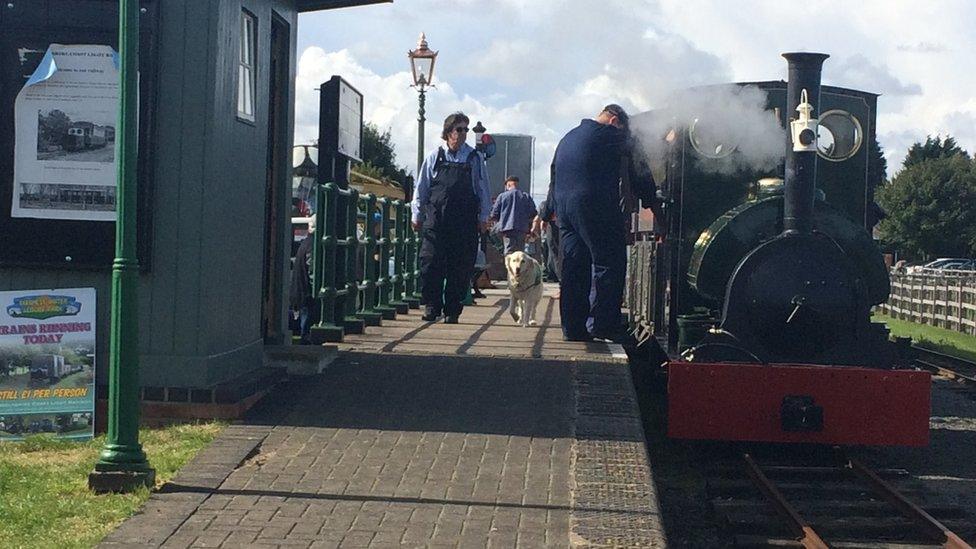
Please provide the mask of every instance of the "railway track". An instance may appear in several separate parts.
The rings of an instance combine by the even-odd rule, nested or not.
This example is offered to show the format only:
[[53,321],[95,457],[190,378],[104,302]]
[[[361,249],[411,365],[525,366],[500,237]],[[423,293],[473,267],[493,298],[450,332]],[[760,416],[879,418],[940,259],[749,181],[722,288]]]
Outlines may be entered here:
[[916,364],[937,374],[967,385],[976,389],[976,363],[913,345],[912,350],[916,353]]
[[783,547],[856,549],[875,548],[903,549],[940,547],[953,549],[972,548],[953,532],[953,526],[965,527],[966,511],[957,507],[933,507],[926,511],[911,501],[908,497],[922,497],[907,471],[895,469],[872,471],[856,459],[838,451],[834,456],[801,465],[781,462],[762,464],[750,454],[743,454],[741,466],[720,471],[707,481],[709,498],[735,547]]

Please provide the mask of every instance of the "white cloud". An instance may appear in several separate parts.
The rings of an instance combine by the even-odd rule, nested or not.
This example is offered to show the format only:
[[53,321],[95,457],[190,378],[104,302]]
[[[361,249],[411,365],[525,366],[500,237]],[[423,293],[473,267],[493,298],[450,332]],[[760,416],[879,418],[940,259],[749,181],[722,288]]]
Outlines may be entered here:
[[912,44],[898,44],[897,50],[903,52],[916,53],[931,54],[947,52],[949,48],[941,43],[921,42],[917,42]]
[[[336,74],[341,75],[364,95],[364,119],[383,130],[389,129],[397,154],[398,161],[412,172],[416,167],[418,116],[418,94],[410,85],[412,81],[409,73],[405,71],[383,76],[375,73],[359,64],[348,50],[328,53],[316,46],[305,50],[300,57],[296,85],[297,98],[295,140],[296,144],[311,142],[318,134],[318,87]],[[464,111],[473,121],[482,120],[489,126],[489,133],[523,133],[536,136],[537,155],[553,147],[557,134],[539,120],[546,120],[543,106],[529,102],[517,103],[501,109],[491,108],[469,95],[459,96],[449,82],[441,82],[427,92],[424,152],[429,151],[441,143],[440,136],[441,123],[451,112]],[[543,175],[540,163],[537,177]]]
[[299,26],[299,43],[305,45],[299,63],[296,136],[299,141],[315,137],[318,98],[314,88],[334,74],[341,74],[365,94],[366,119],[390,130],[402,164],[415,167],[417,93],[410,88],[406,52],[424,29],[433,49],[440,50],[435,77],[437,88],[428,94],[427,151],[438,143],[439,125],[447,113],[461,109],[496,133],[524,133],[536,136],[535,185],[544,188],[554,147],[564,133],[608,102],[617,102],[633,112],[658,107],[672,91],[703,84],[785,78],[786,64],[779,54],[788,51],[822,51],[832,55],[824,67],[825,83],[879,92],[878,135],[894,172],[910,143],[929,134],[952,132],[964,148],[976,150],[972,118],[976,112],[976,58],[967,54],[975,49],[976,4],[968,0],[935,0],[928,2],[869,0],[856,5],[839,0],[811,0],[799,11],[794,3],[751,0],[724,2],[709,0],[605,0],[600,2],[507,0],[415,0],[302,16]]
[[825,78],[825,82],[835,82],[846,87],[871,91],[891,96],[899,96],[922,95],[922,89],[917,83],[902,83],[900,79],[894,76],[886,66],[872,61],[862,54],[858,53],[830,66],[829,79]]

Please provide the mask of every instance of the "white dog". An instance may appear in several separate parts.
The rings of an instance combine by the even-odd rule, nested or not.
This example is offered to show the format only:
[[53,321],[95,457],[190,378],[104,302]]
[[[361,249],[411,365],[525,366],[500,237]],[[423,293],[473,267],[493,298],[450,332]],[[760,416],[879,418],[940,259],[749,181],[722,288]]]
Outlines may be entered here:
[[511,299],[509,311],[513,319],[524,327],[537,325],[535,318],[536,309],[543,295],[543,273],[541,265],[533,258],[524,252],[517,251],[505,256],[505,262]]

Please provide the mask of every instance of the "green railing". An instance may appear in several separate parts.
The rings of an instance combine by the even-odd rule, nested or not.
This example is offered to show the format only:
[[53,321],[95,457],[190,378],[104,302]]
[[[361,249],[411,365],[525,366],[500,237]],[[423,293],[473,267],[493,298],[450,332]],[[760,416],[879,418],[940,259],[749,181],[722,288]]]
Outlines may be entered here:
[[311,338],[316,343],[342,341],[345,334],[362,333],[366,326],[379,326],[384,319],[395,319],[397,314],[405,314],[409,308],[419,308],[418,236],[411,226],[409,203],[369,194],[362,195],[355,189],[344,189],[331,182],[317,187],[316,228],[312,264],[312,283],[320,310],[320,322],[311,328]]

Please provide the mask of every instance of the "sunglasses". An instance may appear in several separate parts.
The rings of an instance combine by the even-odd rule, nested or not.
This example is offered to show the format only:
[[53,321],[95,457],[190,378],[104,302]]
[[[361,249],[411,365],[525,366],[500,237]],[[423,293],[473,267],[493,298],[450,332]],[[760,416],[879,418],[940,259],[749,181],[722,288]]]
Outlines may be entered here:
[[454,132],[459,133],[465,133],[469,131],[469,127],[457,127],[453,129]]

